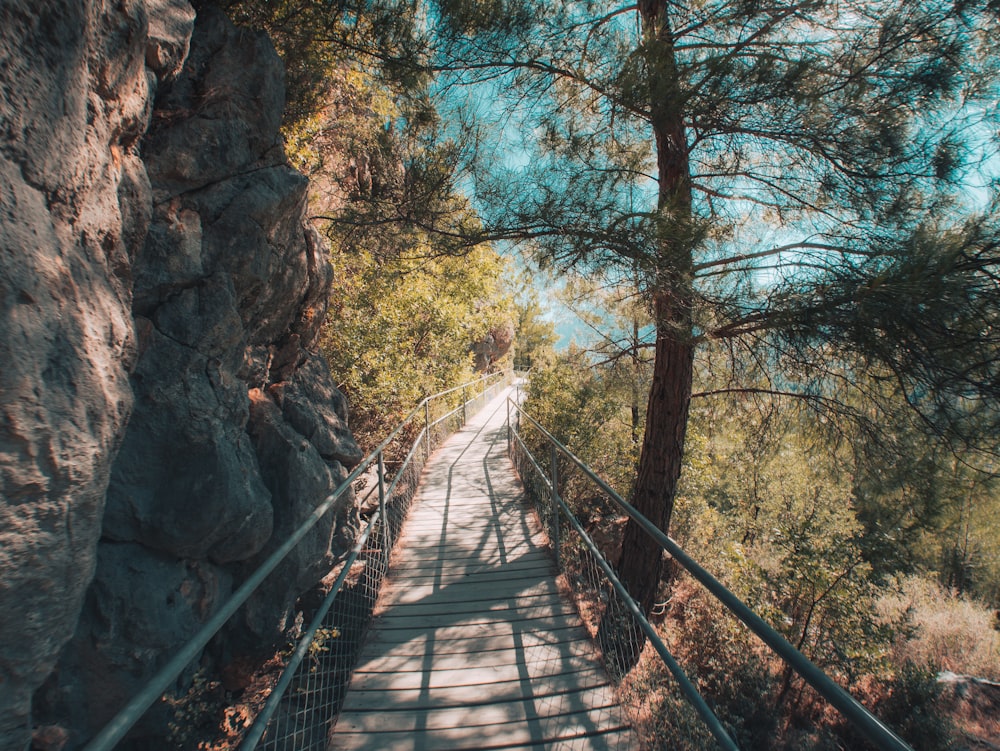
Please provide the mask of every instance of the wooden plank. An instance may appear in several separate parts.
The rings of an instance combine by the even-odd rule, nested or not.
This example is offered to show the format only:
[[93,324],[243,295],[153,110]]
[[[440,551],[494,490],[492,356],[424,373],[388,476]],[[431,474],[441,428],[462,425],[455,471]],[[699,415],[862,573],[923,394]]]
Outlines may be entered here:
[[[422,572],[435,573],[446,573],[449,568],[465,566],[479,566],[483,573],[496,573],[508,566],[521,563],[538,548],[515,547],[501,548],[490,546],[479,550],[450,547],[437,552],[430,550],[415,551],[399,559],[399,563],[408,565],[408,576],[421,577]],[[551,579],[553,575],[552,568],[537,560],[531,560],[537,569],[547,571]],[[491,562],[483,567],[487,561]]]
[[406,617],[447,614],[461,615],[515,610],[529,612],[546,606],[554,612],[564,609],[564,603],[558,591],[546,591],[546,584],[541,582],[531,591],[520,591],[493,599],[485,599],[482,588],[456,585],[424,598],[392,603],[392,610],[379,614],[379,617],[396,615]]
[[389,573],[389,579],[410,581],[445,576],[459,576],[480,575],[503,576],[513,575],[522,570],[540,572],[548,579],[555,580],[556,572],[551,559],[546,560],[547,553],[545,549],[536,546],[532,548],[484,548],[479,551],[448,548],[435,555],[433,551],[419,551],[393,560]]
[[398,556],[393,562],[389,575],[389,579],[406,579],[412,577],[426,576],[438,573],[453,573],[460,570],[463,574],[476,571],[487,572],[501,568],[505,571],[527,567],[544,568],[554,573],[554,564],[547,550],[535,550],[526,552],[515,559],[505,562],[500,560],[498,556],[482,553],[471,559],[455,559],[439,560],[430,562],[426,561],[410,560],[410,556]]
[[489,498],[489,488],[483,487],[481,491],[476,493],[461,493],[444,489],[436,494],[433,489],[425,484],[421,486],[422,492],[422,498],[420,508],[415,510],[415,514],[422,515],[452,508],[459,508],[467,512],[469,516],[480,516],[485,507],[495,514],[504,510],[509,511],[512,517],[519,517],[523,504],[523,493],[518,493],[512,497],[499,500]]
[[583,674],[579,681],[557,676],[551,681],[535,683],[527,679],[483,684],[475,686],[446,686],[431,688],[368,691],[351,687],[345,700],[343,712],[362,711],[407,711],[416,712],[436,708],[485,706],[500,703],[530,699],[537,707],[550,707],[553,713],[561,713],[573,709],[585,709],[595,702],[606,702],[615,696],[604,675],[602,679],[592,674]]
[[[545,597],[556,598],[562,597],[552,580],[541,576],[532,576],[524,579],[516,579],[499,577],[494,581],[468,577],[443,584],[428,584],[400,589],[389,599],[381,604],[382,608],[400,608],[403,615],[415,611],[411,609],[418,605],[470,604],[481,610],[489,607],[483,603],[522,603],[529,607],[535,598]],[[460,608],[455,608],[455,612],[461,612]]]
[[603,713],[618,707],[613,700],[606,704],[564,714],[548,714],[540,716],[530,701],[521,700],[482,706],[432,709],[422,714],[379,711],[353,713],[339,723],[338,727],[346,732],[359,733],[385,732],[390,733],[406,732],[411,733],[423,730],[443,730],[465,727],[480,733],[484,727],[492,726],[503,731],[512,723],[524,723],[537,721],[562,722],[577,722],[582,721],[601,722]]
[[[616,738],[606,737],[599,741],[610,745],[595,746],[592,739],[618,735],[623,728],[596,728],[603,718],[596,712],[494,724],[488,728],[485,737],[483,727],[457,724],[449,728],[418,728],[414,730],[379,733],[379,751],[413,751],[420,748],[429,751],[453,751],[528,748],[551,748],[556,744],[562,744],[567,748],[589,748],[628,749],[629,745],[618,745]],[[369,734],[363,732],[338,734],[336,744],[330,748],[346,751],[371,748]],[[464,717],[455,715],[455,720],[460,722]]]
[[446,609],[438,609],[435,613],[413,614],[399,614],[393,609],[376,618],[377,628],[381,631],[396,629],[411,631],[437,630],[459,626],[494,626],[509,627],[519,631],[528,628],[535,630],[545,628],[550,624],[569,624],[577,622],[577,616],[565,612],[558,600],[555,604],[547,602],[528,608],[500,608],[461,613],[454,613]]
[[555,644],[531,645],[516,648],[513,643],[509,648],[485,651],[436,654],[420,653],[411,654],[395,652],[371,653],[361,659],[355,669],[355,674],[371,672],[402,672],[411,670],[424,671],[424,660],[433,660],[434,669],[446,670],[523,663],[529,666],[556,663],[579,664],[580,659],[594,663],[593,648],[584,642],[570,641]]
[[401,539],[405,555],[432,549],[453,548],[460,550],[478,551],[508,546],[512,537],[517,536],[527,541],[532,540],[525,531],[516,528],[494,527],[475,527],[464,530],[459,534],[444,534],[438,529],[428,529],[418,534],[413,534]]
[[[536,751],[542,749],[546,751],[630,751],[635,748],[630,729],[619,730],[615,729],[594,734],[576,735],[561,738],[537,740],[491,732],[481,738],[467,732],[468,737],[448,738],[437,732],[425,732],[413,735],[401,734],[385,737],[384,744],[378,747],[379,751]],[[329,748],[338,751],[369,751],[373,748],[365,737],[351,737],[345,734],[335,736]]]
[[540,543],[539,535],[528,536],[525,531],[516,528],[492,527],[478,527],[464,530],[458,535],[444,534],[439,530],[428,529],[419,534],[410,535],[401,539],[403,556],[421,552],[434,552],[429,549],[452,548],[477,552],[485,549],[511,545],[511,543],[517,543],[519,547],[535,547]]
[[581,626],[575,624],[561,629],[554,629],[542,634],[536,632],[517,635],[517,641],[513,632],[496,635],[486,639],[480,636],[466,635],[449,639],[438,639],[431,635],[423,634],[412,639],[393,642],[387,642],[378,632],[372,632],[371,637],[362,650],[362,660],[373,655],[464,655],[488,651],[497,651],[547,645],[553,646],[583,641],[586,633]]
[[485,640],[512,633],[576,626],[578,622],[574,616],[558,615],[522,618],[514,616],[507,618],[501,616],[494,619],[472,619],[456,623],[453,619],[438,619],[437,625],[418,625],[408,620],[393,620],[387,621],[382,618],[377,619],[373,627],[379,638],[389,643],[395,643],[425,636],[433,637],[438,640],[447,640],[455,638],[479,638]]
[[544,681],[547,686],[555,681],[564,685],[581,686],[603,685],[608,679],[589,659],[579,658],[574,661],[559,660],[546,663],[529,663],[518,660],[501,664],[478,666],[465,665],[453,668],[445,668],[435,662],[432,671],[416,669],[400,671],[355,673],[350,689],[361,691],[393,691],[429,689],[442,689],[454,687],[491,687],[495,684],[513,683],[528,680]]
[[551,581],[555,580],[554,569],[548,561],[533,557],[523,556],[507,562],[491,560],[450,559],[431,564],[413,562],[390,571],[388,579],[391,583],[400,582],[400,586],[406,586],[414,582],[420,584],[438,579],[447,578],[460,580],[472,576],[493,577],[498,578],[518,575],[545,574],[545,578]]

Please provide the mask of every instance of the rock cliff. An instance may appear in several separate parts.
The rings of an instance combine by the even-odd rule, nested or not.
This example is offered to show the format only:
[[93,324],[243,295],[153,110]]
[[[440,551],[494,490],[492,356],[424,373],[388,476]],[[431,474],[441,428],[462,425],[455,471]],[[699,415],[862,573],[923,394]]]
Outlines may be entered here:
[[[321,358],[312,353],[332,277],[321,240],[304,222],[306,180],[287,165],[278,133],[284,96],[282,65],[265,36],[235,29],[217,9],[180,0],[6,0],[0,12],[0,87],[5,115],[0,128],[0,389],[0,749],[25,749],[33,722],[65,726],[71,749],[100,726],[220,604],[258,562],[343,479],[361,455],[346,426],[346,406]],[[352,498],[345,501],[278,572],[279,584],[266,584],[210,652],[215,664],[238,660],[275,638],[285,626],[297,595],[323,575],[353,532]]]

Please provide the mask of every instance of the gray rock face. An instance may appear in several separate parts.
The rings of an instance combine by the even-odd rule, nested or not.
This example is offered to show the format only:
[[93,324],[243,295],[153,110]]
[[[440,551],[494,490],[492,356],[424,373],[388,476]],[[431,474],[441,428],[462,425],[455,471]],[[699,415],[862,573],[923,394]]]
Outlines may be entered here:
[[0,329],[0,689],[0,750],[27,748],[32,693],[51,670],[64,643],[73,632],[96,561],[96,548],[111,464],[133,403],[127,375],[136,355],[131,310],[130,261],[146,231],[150,190],[135,148],[149,115],[148,78],[145,66],[146,12],[142,2],[103,3],[62,0],[4,0],[0,10]]
[[[0,277],[0,602],[0,751],[27,747],[33,691],[35,723],[64,726],[68,749],[78,747],[212,614],[246,575],[328,496],[361,455],[346,426],[346,407],[322,361],[313,351],[332,277],[319,237],[304,224],[306,180],[286,165],[278,131],[284,95],[281,64],[265,36],[236,30],[217,9],[194,10],[186,0],[4,0],[0,13]],[[353,497],[348,494],[254,598],[212,654],[236,660],[275,639],[287,624],[295,597],[323,575],[354,532]]]
[[[39,722],[57,724],[67,730],[68,748],[76,748],[93,730],[102,728],[128,700],[144,687],[149,671],[161,667],[185,639],[190,637],[232,589],[232,577],[220,568],[201,561],[184,561],[132,543],[116,544],[102,543],[99,547],[98,576],[87,593],[83,619],[57,667],[38,697]],[[172,715],[168,705],[157,704],[144,719],[144,727],[162,737]]]

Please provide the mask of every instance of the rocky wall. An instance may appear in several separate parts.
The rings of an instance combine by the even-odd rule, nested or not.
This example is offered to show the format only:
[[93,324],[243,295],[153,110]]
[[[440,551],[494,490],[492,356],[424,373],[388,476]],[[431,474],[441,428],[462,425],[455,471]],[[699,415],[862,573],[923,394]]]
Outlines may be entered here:
[[131,312],[131,261],[147,229],[149,187],[136,148],[149,114],[149,80],[145,63],[147,16],[143,2],[124,2],[109,10],[102,3],[65,0],[5,0],[0,7],[0,347],[0,749],[26,748],[32,692],[52,669],[60,649],[72,633],[96,563],[96,547],[110,468],[133,403],[127,375],[135,360],[135,340]]
[[[255,565],[342,480],[361,456],[346,425],[346,406],[314,347],[332,276],[321,241],[305,222],[306,180],[287,165],[278,132],[284,97],[282,66],[265,36],[237,29],[210,4],[195,9],[184,0],[5,0],[0,13],[0,86],[5,114],[0,135],[0,352],[3,356],[0,455],[0,749],[25,749],[30,726],[47,725],[64,748],[75,748],[100,726],[218,607]],[[323,575],[353,532],[353,499],[347,498],[279,571],[280,582],[266,585],[212,650],[216,662],[241,659],[273,642],[287,624],[296,596]]]

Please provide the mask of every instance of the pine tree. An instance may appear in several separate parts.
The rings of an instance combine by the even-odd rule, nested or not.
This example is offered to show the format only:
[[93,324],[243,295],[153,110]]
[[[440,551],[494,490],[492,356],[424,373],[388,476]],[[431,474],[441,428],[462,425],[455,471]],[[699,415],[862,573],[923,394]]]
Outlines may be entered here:
[[[763,371],[774,390],[823,403],[824,384],[857,368],[882,381],[920,413],[930,431],[958,439],[995,429],[1000,382],[997,329],[998,234],[988,182],[973,196],[962,186],[991,168],[996,111],[996,3],[928,0],[644,0],[614,10],[593,2],[534,3],[509,0],[437,3],[426,63],[451,83],[487,87],[495,105],[472,104],[471,114],[506,127],[470,166],[487,235],[529,242],[543,263],[565,268],[619,270],[624,280],[638,269],[656,328],[655,358],[633,506],[667,531],[682,462],[696,355],[708,340],[729,340]],[[644,608],[652,606],[660,579],[661,551],[632,523],[626,529],[619,572]]]

